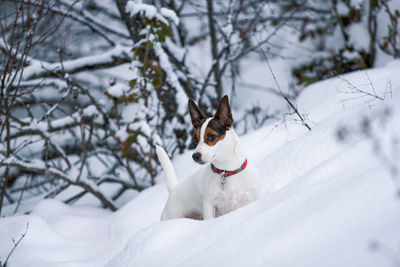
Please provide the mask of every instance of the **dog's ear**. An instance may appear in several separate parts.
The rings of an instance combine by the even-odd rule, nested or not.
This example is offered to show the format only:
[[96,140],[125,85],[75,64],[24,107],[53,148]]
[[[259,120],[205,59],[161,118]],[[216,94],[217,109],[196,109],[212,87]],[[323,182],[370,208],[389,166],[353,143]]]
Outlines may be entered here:
[[231,110],[229,103],[228,96],[226,95],[220,100],[217,111],[214,117],[217,121],[227,129],[231,127],[232,127],[233,121]]
[[188,102],[188,107],[191,119],[192,120],[192,124],[196,129],[200,127],[201,125],[201,121],[206,118],[205,117],[195,103],[190,98]]

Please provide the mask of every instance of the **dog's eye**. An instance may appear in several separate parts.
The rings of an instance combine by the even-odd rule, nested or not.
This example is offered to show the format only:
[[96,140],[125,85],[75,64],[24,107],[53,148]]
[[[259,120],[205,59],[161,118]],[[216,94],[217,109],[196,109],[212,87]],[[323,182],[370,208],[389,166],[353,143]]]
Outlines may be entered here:
[[209,135],[207,139],[207,140],[212,142],[213,141],[218,137],[215,135]]

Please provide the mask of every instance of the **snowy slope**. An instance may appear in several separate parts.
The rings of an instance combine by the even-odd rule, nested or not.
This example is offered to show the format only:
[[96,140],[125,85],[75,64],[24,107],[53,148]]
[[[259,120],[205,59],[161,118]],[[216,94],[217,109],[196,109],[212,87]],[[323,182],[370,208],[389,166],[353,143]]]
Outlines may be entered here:
[[[249,153],[249,160],[256,162],[264,177],[265,192],[259,201],[229,214],[210,221],[199,221],[181,219],[159,222],[159,218],[167,196],[167,191],[163,182],[141,193],[116,213],[112,213],[89,207],[70,207],[53,200],[42,201],[30,215],[0,219],[0,257],[3,262],[13,245],[11,238],[18,239],[29,221],[27,234],[8,261],[11,266],[232,266],[393,266],[400,261],[400,200],[396,195],[398,180],[390,169],[395,164],[400,165],[400,156],[393,141],[400,137],[400,61],[395,61],[383,68],[353,73],[314,84],[308,87],[300,97],[298,105],[312,123],[312,132],[290,119],[263,128],[241,138]],[[189,152],[174,159],[178,177],[183,179],[200,166],[192,162]],[[337,138],[339,129],[346,129],[346,138],[340,142]],[[375,92],[382,100],[369,96]],[[365,125],[366,118],[369,123],[367,132]]]

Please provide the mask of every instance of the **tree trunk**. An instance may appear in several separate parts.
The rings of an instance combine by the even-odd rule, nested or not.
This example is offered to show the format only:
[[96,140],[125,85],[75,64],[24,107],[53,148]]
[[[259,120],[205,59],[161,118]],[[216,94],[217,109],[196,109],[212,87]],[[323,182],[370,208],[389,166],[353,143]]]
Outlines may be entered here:
[[220,68],[219,63],[217,39],[215,27],[214,15],[213,6],[213,0],[207,0],[208,17],[210,34],[211,48],[212,55],[214,67],[214,75],[216,84],[216,88],[217,98],[218,100],[222,98],[222,84]]

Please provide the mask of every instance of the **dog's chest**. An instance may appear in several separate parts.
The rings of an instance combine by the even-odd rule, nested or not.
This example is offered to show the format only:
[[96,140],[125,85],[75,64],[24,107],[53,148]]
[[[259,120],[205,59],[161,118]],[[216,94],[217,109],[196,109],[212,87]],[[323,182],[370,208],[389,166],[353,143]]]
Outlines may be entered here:
[[211,200],[216,209],[216,216],[220,216],[224,214],[228,213],[249,203],[253,201],[257,195],[253,186],[250,186],[243,181],[240,180],[241,177],[230,176],[232,177],[227,177],[226,182],[223,186],[221,183],[221,177],[214,177],[211,185],[212,189],[210,193]]

